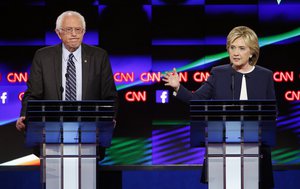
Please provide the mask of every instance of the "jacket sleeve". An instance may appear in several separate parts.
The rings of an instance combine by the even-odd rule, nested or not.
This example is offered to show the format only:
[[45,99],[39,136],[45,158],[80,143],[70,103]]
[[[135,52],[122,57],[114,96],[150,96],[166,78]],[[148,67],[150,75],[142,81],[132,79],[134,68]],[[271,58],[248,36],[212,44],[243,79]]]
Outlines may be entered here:
[[101,90],[101,99],[108,100],[114,100],[115,102],[115,117],[117,116],[118,104],[118,95],[115,84],[112,70],[108,55],[106,52],[105,52],[103,57],[101,69],[103,75],[101,83],[102,83]]
[[268,79],[267,94],[267,99],[276,99],[276,96],[274,87],[273,72],[270,72]]
[[34,56],[32,64],[30,71],[30,74],[27,83],[27,88],[24,94],[22,101],[22,106],[20,115],[23,116],[27,115],[26,114],[27,108],[27,101],[29,100],[42,99],[43,95],[43,81],[42,72],[43,72],[40,59],[38,54],[37,52]]
[[177,94],[176,97],[177,98],[182,101],[188,104],[190,100],[208,100],[213,98],[214,89],[215,83],[215,72],[214,67],[211,71],[210,75],[206,81],[195,91],[193,92],[188,90],[182,85],[181,85]]

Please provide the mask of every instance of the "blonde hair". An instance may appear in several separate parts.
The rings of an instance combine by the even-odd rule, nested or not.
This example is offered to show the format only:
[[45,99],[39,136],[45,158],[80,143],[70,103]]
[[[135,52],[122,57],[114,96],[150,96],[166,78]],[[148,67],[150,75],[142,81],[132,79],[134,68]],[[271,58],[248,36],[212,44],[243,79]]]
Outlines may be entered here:
[[230,32],[227,37],[227,41],[226,48],[228,52],[229,48],[234,41],[239,38],[243,38],[246,44],[250,49],[252,56],[253,57],[249,58],[249,64],[251,65],[255,65],[257,62],[258,61],[260,48],[259,47],[258,38],[256,34],[253,30],[248,27],[244,26],[240,26],[233,28]]

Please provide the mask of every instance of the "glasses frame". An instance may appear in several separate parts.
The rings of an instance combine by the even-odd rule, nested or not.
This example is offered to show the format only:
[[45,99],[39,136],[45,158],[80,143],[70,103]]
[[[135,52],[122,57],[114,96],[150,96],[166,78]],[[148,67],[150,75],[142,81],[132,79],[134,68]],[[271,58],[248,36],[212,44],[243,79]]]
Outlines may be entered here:
[[62,31],[66,33],[67,34],[73,34],[74,31],[76,35],[77,34],[81,34],[86,30],[84,28],[78,27],[70,27],[66,28],[60,28],[60,31]]

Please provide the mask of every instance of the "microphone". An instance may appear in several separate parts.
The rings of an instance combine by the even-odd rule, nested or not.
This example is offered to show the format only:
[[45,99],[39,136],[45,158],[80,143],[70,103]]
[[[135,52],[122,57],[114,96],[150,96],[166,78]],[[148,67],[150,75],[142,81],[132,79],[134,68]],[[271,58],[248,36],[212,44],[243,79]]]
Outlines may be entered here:
[[234,100],[235,94],[234,96],[235,86],[235,76],[234,75],[236,74],[232,73],[231,76],[231,84],[232,96],[232,100]]
[[60,86],[61,98],[62,101],[62,97],[64,90],[63,86]]
[[[64,89],[61,85],[60,91],[61,89],[61,99],[63,99],[63,95]],[[69,78],[69,74],[67,73],[65,73],[66,82],[68,82]],[[67,87],[67,86],[66,85],[66,87]]]

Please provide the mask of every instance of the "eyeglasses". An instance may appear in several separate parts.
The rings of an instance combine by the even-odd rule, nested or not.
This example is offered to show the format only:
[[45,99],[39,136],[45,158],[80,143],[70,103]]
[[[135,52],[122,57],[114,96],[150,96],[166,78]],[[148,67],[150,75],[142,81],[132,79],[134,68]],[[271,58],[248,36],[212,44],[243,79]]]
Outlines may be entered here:
[[70,27],[68,28],[60,28],[60,30],[61,30],[68,34],[72,34],[74,30],[76,34],[82,34],[84,30],[83,28],[74,28]]

